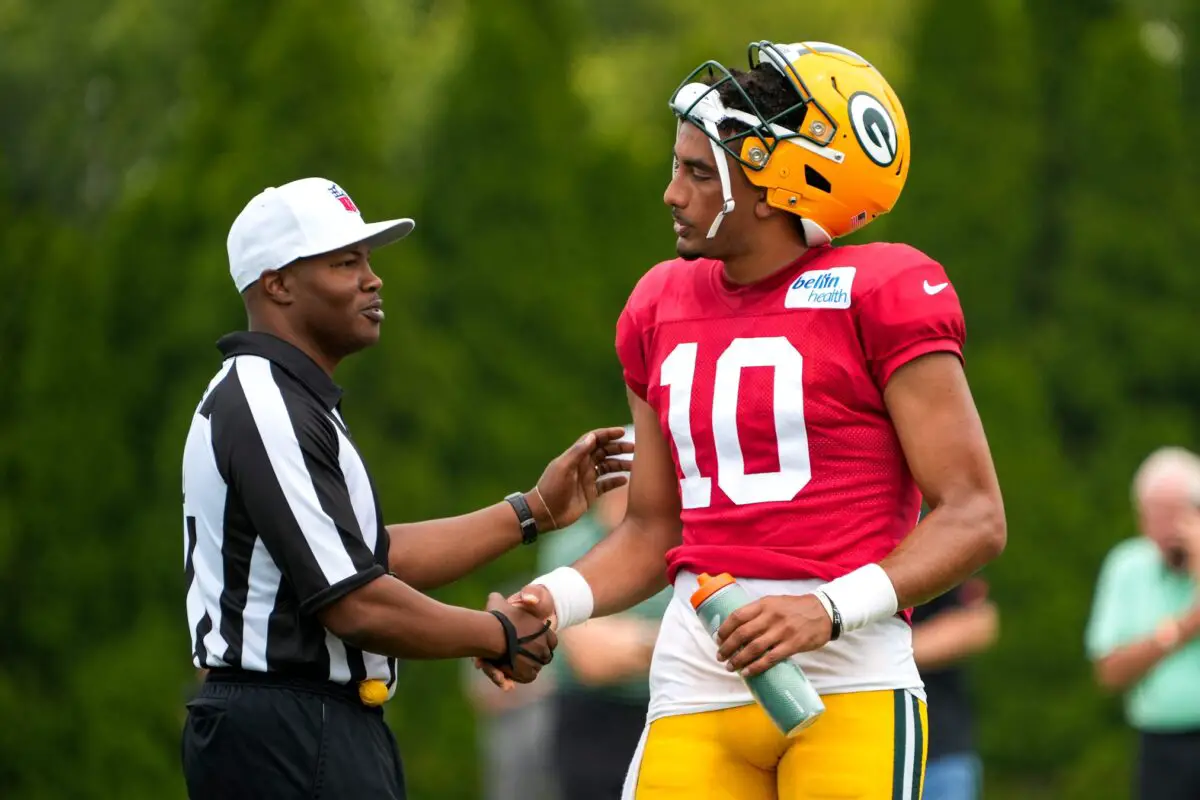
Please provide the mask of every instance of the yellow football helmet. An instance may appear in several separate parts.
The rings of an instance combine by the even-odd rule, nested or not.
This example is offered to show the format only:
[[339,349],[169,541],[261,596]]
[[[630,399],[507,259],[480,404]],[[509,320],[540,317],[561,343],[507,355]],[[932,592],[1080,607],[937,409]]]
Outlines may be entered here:
[[[738,161],[751,182],[765,190],[768,204],[800,216],[809,246],[816,246],[852,232],[893,208],[906,181],[910,164],[909,128],[900,101],[880,72],[858,54],[835,45],[813,41],[782,45],[761,41],[749,44],[750,68],[765,63],[787,77],[796,94],[795,103],[765,115],[726,67],[710,60],[693,71],[673,94],[669,104],[680,121],[690,122],[706,133],[711,140],[725,195],[725,205],[708,232],[710,239],[733,206],[724,151]],[[726,83],[735,87],[748,111],[726,107],[719,92]],[[800,131],[783,126],[780,120],[804,109]],[[747,129],[725,137],[719,129],[731,120]]]

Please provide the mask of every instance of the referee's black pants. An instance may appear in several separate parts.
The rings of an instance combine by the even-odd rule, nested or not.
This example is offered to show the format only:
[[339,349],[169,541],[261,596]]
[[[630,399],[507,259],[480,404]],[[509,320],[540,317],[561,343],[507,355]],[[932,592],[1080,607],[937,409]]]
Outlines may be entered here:
[[381,709],[364,706],[358,699],[356,689],[329,683],[288,679],[258,673],[214,671],[190,702],[182,739],[182,761],[189,799],[194,800],[336,800],[347,798],[369,800],[402,800],[406,797],[401,763],[394,738],[385,723]]

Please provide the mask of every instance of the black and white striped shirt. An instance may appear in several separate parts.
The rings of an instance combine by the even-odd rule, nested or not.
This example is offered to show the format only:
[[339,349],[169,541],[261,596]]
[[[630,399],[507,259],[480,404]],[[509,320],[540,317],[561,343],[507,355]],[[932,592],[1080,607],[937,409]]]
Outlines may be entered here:
[[348,683],[370,678],[386,681],[390,697],[395,685],[395,660],[349,646],[322,627],[315,613],[352,591],[387,572],[388,540],[372,481],[339,413],[341,390],[315,362],[294,346],[266,333],[244,332],[224,336],[217,345],[226,358],[196,409],[185,446],[183,463],[186,605],[196,667],[233,667]]

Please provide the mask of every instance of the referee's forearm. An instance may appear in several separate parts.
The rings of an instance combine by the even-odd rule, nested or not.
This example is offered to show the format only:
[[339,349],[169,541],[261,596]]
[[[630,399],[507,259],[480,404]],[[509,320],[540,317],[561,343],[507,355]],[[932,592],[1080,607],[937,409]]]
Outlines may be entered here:
[[363,650],[397,658],[412,659],[433,659],[473,657],[494,658],[502,656],[506,645],[503,629],[491,613],[448,605],[434,600],[391,576],[382,576],[345,596],[319,614],[322,624],[339,638]]
[[411,523],[388,525],[387,529],[390,537],[389,568],[396,577],[413,587],[420,589],[433,589],[452,582],[506,553],[521,542],[521,530],[512,507],[505,501],[470,513],[454,517]]

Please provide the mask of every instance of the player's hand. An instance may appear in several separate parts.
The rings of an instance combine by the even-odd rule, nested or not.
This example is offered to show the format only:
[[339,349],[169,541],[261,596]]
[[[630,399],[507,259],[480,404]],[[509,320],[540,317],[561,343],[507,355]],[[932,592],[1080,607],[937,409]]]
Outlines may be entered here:
[[828,614],[818,599],[812,594],[800,596],[768,596],[743,606],[732,613],[717,631],[718,659],[727,663],[727,668],[746,677],[756,675],[795,654],[820,648],[828,642],[832,633],[832,623]]
[[548,464],[537,483],[537,490],[525,495],[541,531],[555,530],[572,524],[585,512],[598,496],[627,482],[627,473],[632,462],[629,458],[614,458],[620,455],[633,453],[634,445],[630,442],[617,441],[626,434],[623,427],[609,427],[590,431],[580,438],[567,450]]
[[541,619],[551,621],[553,630],[557,630],[556,610],[553,598],[549,591],[543,584],[530,584],[506,599],[513,605],[518,606]]
[[[507,599],[508,604],[520,608],[540,620],[551,622],[551,631],[557,630],[557,622],[553,600],[548,590],[540,584],[527,586]],[[474,665],[483,672],[489,680],[504,691],[513,689],[513,681],[501,668],[477,658]],[[490,601],[488,608],[492,608]]]
[[514,624],[517,636],[522,638],[536,636],[520,645],[528,654],[521,653],[513,654],[513,666],[508,668],[482,661],[483,666],[492,667],[507,679],[521,683],[528,683],[534,680],[542,668],[552,660],[554,649],[557,645],[557,634],[546,626],[546,620],[521,607],[510,604],[501,594],[494,592],[489,595],[487,610],[500,612]]

